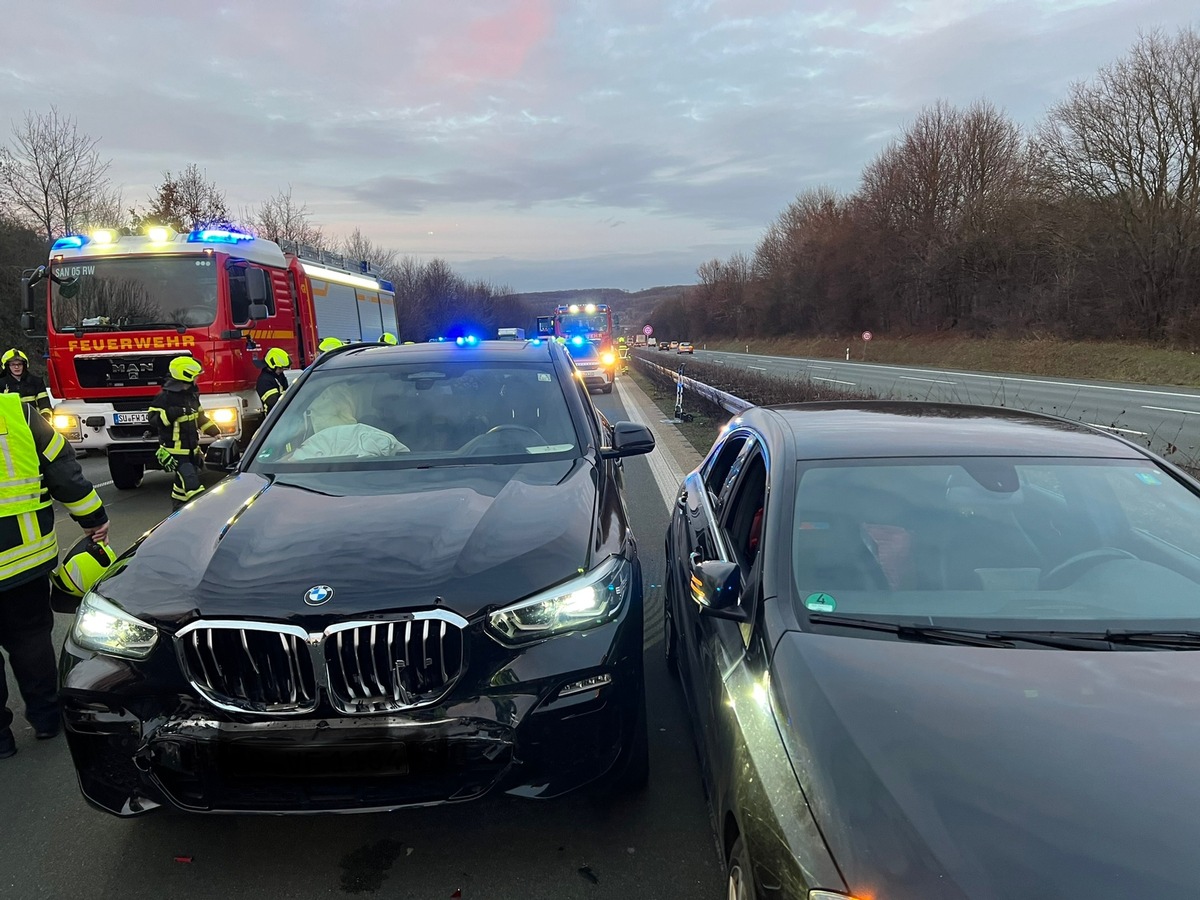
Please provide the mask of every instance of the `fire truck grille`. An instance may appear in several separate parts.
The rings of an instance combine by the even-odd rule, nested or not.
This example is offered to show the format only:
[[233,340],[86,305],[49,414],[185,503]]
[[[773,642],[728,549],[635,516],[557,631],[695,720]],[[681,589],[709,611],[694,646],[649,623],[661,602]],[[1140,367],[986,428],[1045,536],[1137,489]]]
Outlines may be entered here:
[[76,356],[74,362],[80,387],[87,388],[128,387],[137,386],[143,387],[160,386],[168,375],[168,366],[172,357],[168,354],[134,354],[115,356]]

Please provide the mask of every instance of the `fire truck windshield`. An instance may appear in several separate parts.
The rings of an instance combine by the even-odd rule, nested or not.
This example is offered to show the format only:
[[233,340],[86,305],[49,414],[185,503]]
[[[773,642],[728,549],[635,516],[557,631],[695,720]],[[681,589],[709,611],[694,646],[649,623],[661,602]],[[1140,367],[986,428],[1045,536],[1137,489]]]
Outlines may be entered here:
[[581,333],[587,333],[608,332],[608,316],[604,313],[597,314],[565,314],[560,316],[560,333],[566,335]]
[[191,257],[143,257],[139,258],[104,258],[69,260],[53,265],[54,276],[66,283],[51,282],[51,318],[55,329],[59,331],[94,328],[98,330],[140,330],[211,325],[216,319],[218,290],[216,265],[212,259]]

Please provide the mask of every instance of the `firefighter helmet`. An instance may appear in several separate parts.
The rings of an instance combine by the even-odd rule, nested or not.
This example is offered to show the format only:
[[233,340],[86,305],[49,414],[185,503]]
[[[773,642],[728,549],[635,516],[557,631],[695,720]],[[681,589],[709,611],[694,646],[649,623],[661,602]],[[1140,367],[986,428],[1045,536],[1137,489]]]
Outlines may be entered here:
[[168,367],[169,373],[176,380],[187,383],[195,383],[196,379],[203,370],[201,364],[191,356],[181,356],[171,360]]
[[264,359],[266,365],[271,368],[285,369],[290,366],[290,358],[286,351],[278,347],[268,349]]
[[13,348],[6,351],[0,359],[0,367],[7,368],[10,362],[15,359],[24,363],[28,368],[28,358],[24,352],[16,348]]
[[327,337],[320,341],[318,348],[320,352],[327,352],[336,349],[345,345],[343,341],[335,337]]
[[393,334],[384,331],[380,339],[383,344],[390,345],[398,345],[398,338]]
[[108,545],[95,542],[89,535],[81,539],[65,554],[57,568],[52,572],[51,579],[53,587],[74,597],[83,597],[108,570],[116,560],[116,554]]

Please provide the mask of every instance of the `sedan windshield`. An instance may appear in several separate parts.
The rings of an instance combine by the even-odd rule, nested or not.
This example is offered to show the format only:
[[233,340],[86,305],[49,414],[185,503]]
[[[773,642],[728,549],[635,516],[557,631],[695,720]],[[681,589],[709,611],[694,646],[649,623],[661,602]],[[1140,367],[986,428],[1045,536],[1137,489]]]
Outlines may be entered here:
[[1072,632],[1129,626],[1129,620],[1187,622],[1200,628],[1200,497],[1149,460],[969,458],[801,464],[792,531],[791,559],[800,615],[820,613],[823,620],[842,615],[929,625],[1047,629],[1051,619]]
[[312,471],[339,471],[369,468],[475,464],[491,461],[518,462],[534,459],[561,459],[574,455],[579,444],[562,388],[549,364],[469,362],[464,361],[319,370],[285,394],[285,406],[256,453],[251,470],[269,474]]
[[128,330],[178,326],[203,326],[212,324],[216,318],[218,289],[215,263],[211,259],[190,257],[143,257],[139,258],[73,260],[57,263],[52,271],[63,283],[51,282],[51,312],[54,329],[64,331],[78,328],[104,330]]

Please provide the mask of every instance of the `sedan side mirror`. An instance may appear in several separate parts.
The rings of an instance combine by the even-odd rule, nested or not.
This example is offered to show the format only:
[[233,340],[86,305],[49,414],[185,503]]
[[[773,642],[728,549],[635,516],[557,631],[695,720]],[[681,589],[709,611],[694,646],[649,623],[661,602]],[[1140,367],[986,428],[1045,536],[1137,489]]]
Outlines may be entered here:
[[228,472],[236,470],[241,457],[241,450],[235,437],[224,437],[213,441],[207,448],[205,452],[205,464],[212,468]]
[[646,426],[627,421],[618,421],[613,427],[613,442],[611,448],[604,448],[600,451],[600,455],[605,458],[623,457],[650,453],[655,448],[655,440],[653,434]]
[[718,560],[706,560],[694,564],[692,568],[691,587],[692,598],[699,606],[701,613],[740,622],[749,622],[747,612],[739,605],[741,590],[741,574],[737,564]]

